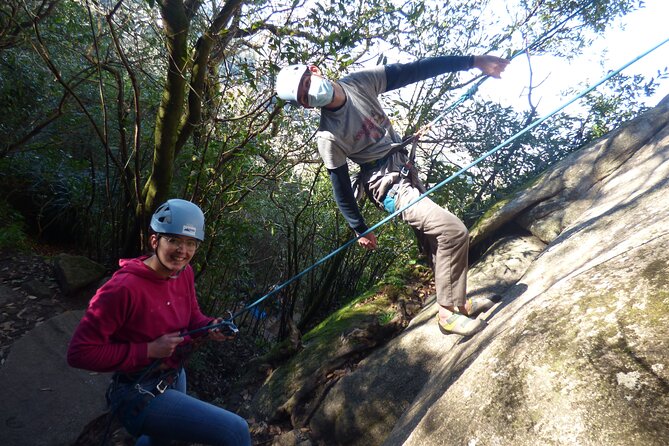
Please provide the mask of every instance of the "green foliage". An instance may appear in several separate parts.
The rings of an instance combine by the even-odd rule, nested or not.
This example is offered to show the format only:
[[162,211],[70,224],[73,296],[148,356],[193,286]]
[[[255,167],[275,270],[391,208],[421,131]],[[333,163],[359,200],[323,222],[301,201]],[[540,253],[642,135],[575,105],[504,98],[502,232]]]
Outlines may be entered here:
[[[47,71],[40,64],[36,56],[20,49],[4,50],[0,59],[0,114],[1,118],[0,123],[0,155],[4,154],[9,146],[30,130],[32,125],[41,120],[53,110],[58,104],[48,97],[54,93],[54,86]],[[52,138],[58,138],[58,135],[51,131],[45,131],[36,142],[44,143]]]
[[551,28],[551,24],[558,22],[557,17],[568,17],[576,14],[575,20],[556,33],[556,37],[545,42],[539,50],[570,59],[581,52],[581,50],[589,45],[591,41],[586,31],[591,31],[598,34],[603,33],[612,23],[615,19],[644,6],[644,0],[581,0],[577,2],[570,0],[550,0],[542,3],[540,8],[535,9],[532,17],[528,20],[529,30],[523,30],[524,35],[531,41],[535,38],[542,35],[543,31]]
[[377,286],[382,287],[386,286],[397,287],[405,286],[409,282],[413,280],[415,269],[415,260],[408,260],[413,256],[415,259],[416,253],[411,251],[416,248],[412,246],[412,250],[402,249],[395,250],[399,256],[403,257],[403,261],[393,263],[393,264],[387,271],[382,278],[379,279]]
[[25,224],[23,216],[16,210],[5,200],[0,200],[0,250],[22,250],[28,248],[28,238],[25,232]]
[[98,218],[98,214],[94,215],[87,211],[90,201],[90,184],[87,180],[87,172],[85,163],[58,153],[49,152],[42,155],[33,153],[20,153],[0,160],[0,183],[5,193],[4,198],[18,211],[29,220],[31,232],[35,234],[36,238],[59,243],[83,243],[90,235],[89,230]]
[[396,312],[392,311],[388,311],[379,315],[379,322],[381,325],[385,325],[389,323],[394,319],[397,314]]
[[658,78],[645,79],[639,75],[628,76],[620,74],[615,76],[601,89],[587,96],[584,101],[589,111],[585,139],[596,139],[615,129],[628,120],[648,109],[641,100],[652,95],[658,86],[658,80],[668,75],[666,67],[663,73],[658,72]]
[[303,342],[307,343],[311,340],[317,338],[320,343],[326,343],[334,337],[337,337],[354,327],[359,326],[364,322],[369,320],[382,318],[388,311],[389,301],[383,297],[373,299],[369,299],[371,293],[367,292],[335,311],[302,337]]
[[3,0],[0,4],[0,51],[24,45],[29,38],[32,30],[33,23],[37,23],[52,15],[55,8],[62,0]]

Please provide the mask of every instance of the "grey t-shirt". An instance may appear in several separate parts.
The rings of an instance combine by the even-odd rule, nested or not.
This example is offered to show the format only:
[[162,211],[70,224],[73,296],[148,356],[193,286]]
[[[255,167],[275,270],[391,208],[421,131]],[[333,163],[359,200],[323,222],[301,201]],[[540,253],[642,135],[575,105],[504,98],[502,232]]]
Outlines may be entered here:
[[377,160],[384,157],[396,143],[401,142],[401,138],[395,132],[378,99],[378,95],[386,91],[386,75],[384,65],[351,73],[338,81],[346,94],[348,100],[341,108],[335,111],[321,109],[321,117],[319,129],[317,133],[319,153],[327,169],[335,169],[345,164],[347,158],[359,164]]

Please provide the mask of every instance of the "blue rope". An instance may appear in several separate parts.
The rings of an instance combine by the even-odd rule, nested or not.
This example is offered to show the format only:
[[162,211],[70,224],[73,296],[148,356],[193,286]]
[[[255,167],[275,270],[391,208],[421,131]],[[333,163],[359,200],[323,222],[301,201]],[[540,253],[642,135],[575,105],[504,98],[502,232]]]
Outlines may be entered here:
[[669,41],[669,37],[660,43],[605,76],[593,85],[579,93],[571,99],[551,112],[536,120],[522,130],[482,155],[406,205],[388,216],[371,227],[365,232],[350,240],[296,275],[281,284],[257,300],[231,316],[228,320],[218,324],[212,325],[186,333],[188,334],[229,324],[234,319],[275,294],[347,248],[361,238],[387,223],[418,202],[432,194],[488,157],[499,151],[508,144],[536,127],[571,104],[589,93],[628,67],[649,54]]
[[669,41],[669,37],[661,42],[625,64],[616,70],[609,73],[590,87],[584,90],[551,112],[536,120],[522,130],[510,137],[469,164],[459,170],[402,208],[396,211],[370,228],[364,233],[359,236],[361,237],[377,228],[398,215],[416,203],[439,189],[481,162],[488,157],[499,151],[504,147],[521,136],[533,129],[574,102],[583,97],[631,65],[649,54]]

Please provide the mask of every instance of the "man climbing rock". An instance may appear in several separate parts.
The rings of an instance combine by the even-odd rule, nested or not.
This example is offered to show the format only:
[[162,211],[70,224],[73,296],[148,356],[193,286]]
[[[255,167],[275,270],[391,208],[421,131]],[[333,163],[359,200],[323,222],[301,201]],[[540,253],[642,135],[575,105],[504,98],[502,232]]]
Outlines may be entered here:
[[[318,151],[329,172],[337,205],[350,226],[359,236],[368,230],[355,198],[349,175],[347,159],[360,165],[360,181],[371,200],[379,207],[391,212],[403,207],[418,197],[423,189],[408,161],[407,152],[378,99],[379,94],[446,73],[477,68],[485,75],[498,78],[508,64],[508,60],[489,55],[477,56],[446,56],[426,58],[409,63],[378,66],[353,73],[337,81],[326,79],[315,65],[296,64],[283,68],[277,76],[276,90],[279,97],[294,104],[307,108],[321,108],[321,117],[318,132]],[[485,327],[485,321],[475,319],[476,314],[491,308],[495,302],[486,298],[466,299],[469,236],[467,229],[457,217],[425,197],[400,215],[416,231],[435,276],[437,299],[439,305],[438,324],[441,332],[471,335]],[[358,238],[358,243],[366,249],[375,249],[378,241],[372,231]]]

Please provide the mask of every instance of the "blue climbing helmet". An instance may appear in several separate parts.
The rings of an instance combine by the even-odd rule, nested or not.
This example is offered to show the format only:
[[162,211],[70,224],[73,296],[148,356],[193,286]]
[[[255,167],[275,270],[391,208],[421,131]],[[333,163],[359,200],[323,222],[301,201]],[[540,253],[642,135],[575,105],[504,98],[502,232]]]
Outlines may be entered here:
[[204,216],[202,210],[196,205],[190,201],[179,199],[170,199],[158,207],[152,216],[150,225],[151,229],[157,233],[171,234],[192,237],[200,241],[204,241]]

